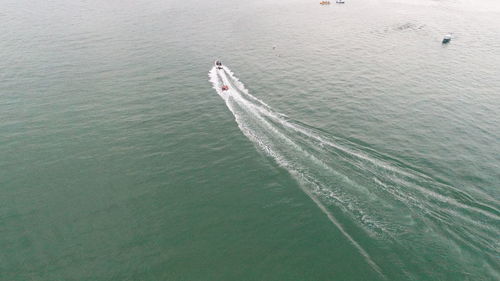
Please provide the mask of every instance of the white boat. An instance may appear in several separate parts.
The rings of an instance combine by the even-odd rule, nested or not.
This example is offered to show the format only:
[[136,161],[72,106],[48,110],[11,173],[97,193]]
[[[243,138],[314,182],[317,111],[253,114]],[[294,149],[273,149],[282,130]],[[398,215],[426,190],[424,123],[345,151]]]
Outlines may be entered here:
[[218,69],[222,69],[222,65],[221,61],[217,60],[216,59],[215,63],[214,63],[217,68]]
[[340,4],[344,4],[346,2],[343,0],[336,0],[336,3]]
[[451,41],[452,35],[450,34],[446,34],[443,39],[442,43],[445,44],[449,43]]

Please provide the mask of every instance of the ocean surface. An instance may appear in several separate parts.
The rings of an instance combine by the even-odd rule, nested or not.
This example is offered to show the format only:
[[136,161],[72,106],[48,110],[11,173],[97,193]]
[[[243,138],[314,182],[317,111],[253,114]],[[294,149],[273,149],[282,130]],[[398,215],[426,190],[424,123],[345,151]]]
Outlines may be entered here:
[[[500,280],[500,1],[492,0],[348,0],[342,5],[320,6],[319,0],[249,1],[155,0],[0,0],[0,280],[460,280]],[[440,44],[444,35],[451,32],[454,37],[449,45]],[[212,67],[215,58],[225,63],[221,71]]]

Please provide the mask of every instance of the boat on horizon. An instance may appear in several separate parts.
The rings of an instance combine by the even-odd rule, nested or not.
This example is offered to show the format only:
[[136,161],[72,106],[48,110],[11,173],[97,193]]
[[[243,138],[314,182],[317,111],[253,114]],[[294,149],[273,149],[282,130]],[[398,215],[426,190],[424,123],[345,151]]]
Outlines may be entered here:
[[451,32],[450,34],[446,34],[443,39],[442,42],[442,44],[446,44],[450,42],[452,38]]

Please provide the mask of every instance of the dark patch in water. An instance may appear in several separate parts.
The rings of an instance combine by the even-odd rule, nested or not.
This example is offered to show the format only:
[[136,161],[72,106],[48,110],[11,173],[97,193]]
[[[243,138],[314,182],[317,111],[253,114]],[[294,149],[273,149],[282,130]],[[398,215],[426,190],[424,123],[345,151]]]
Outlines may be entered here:
[[407,23],[402,25],[401,25],[394,28],[394,30],[398,30],[402,31],[407,30],[419,30],[424,28],[426,26],[424,25],[419,25],[412,23]]
[[408,30],[412,31],[416,31],[424,29],[426,27],[424,24],[406,23],[404,24],[402,24],[391,27],[387,27],[383,29],[383,32],[386,33],[393,31],[404,31]]

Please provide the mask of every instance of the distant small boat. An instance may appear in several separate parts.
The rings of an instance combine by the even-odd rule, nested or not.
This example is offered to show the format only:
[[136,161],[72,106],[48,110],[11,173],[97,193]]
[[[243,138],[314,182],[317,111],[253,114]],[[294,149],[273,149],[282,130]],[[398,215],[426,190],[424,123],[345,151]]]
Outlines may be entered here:
[[330,1],[322,1],[321,0],[320,5],[330,5]]
[[452,37],[451,34],[446,34],[448,35],[445,35],[442,41],[442,44],[446,44],[450,42]]
[[216,68],[218,69],[222,69],[222,65],[221,61],[217,60],[216,59],[215,63],[214,63]]
[[346,2],[343,0],[336,0],[336,3],[339,4],[343,4]]

